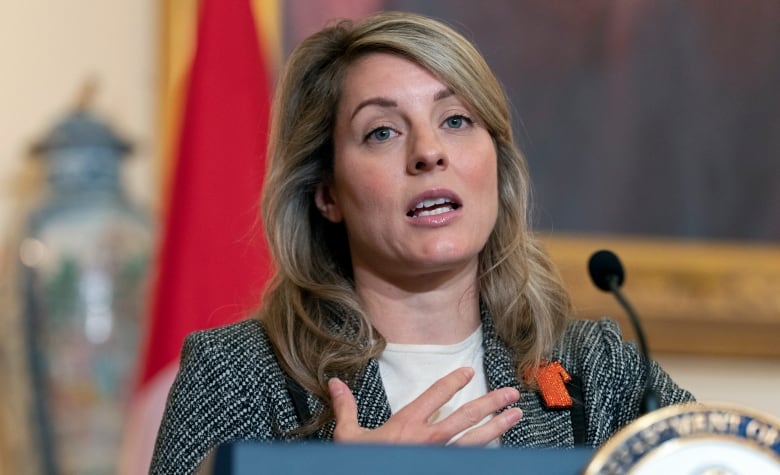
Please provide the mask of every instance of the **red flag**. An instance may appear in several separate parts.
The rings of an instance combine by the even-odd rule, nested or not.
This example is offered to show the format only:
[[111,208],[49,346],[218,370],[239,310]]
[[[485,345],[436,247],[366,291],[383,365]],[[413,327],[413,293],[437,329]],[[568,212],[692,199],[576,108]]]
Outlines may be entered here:
[[[165,398],[185,336],[195,330],[221,325],[244,317],[259,304],[260,292],[269,273],[269,261],[259,225],[258,206],[265,165],[264,159],[270,98],[269,69],[262,56],[251,5],[248,0],[201,0],[195,48],[186,92],[175,164],[151,297],[151,308],[135,407],[136,415],[131,422],[123,463],[125,467],[140,443],[151,449],[159,422],[155,409]],[[146,460],[134,469],[123,469],[123,473],[137,473],[148,470],[149,457],[145,453]]]
[[142,376],[142,384],[178,356],[184,337],[190,332],[235,320],[257,305],[261,288],[268,273],[268,259],[258,225],[258,205],[263,175],[270,95],[268,73],[262,57],[249,2],[244,0],[202,0],[196,47],[186,98],[175,170],[159,259],[157,280],[152,296],[152,311]]

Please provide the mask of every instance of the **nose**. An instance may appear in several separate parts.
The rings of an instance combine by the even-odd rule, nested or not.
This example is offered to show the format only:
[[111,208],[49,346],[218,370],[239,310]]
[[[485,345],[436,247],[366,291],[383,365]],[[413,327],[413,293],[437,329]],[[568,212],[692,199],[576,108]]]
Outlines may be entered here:
[[446,169],[449,161],[445,148],[434,130],[427,129],[421,130],[419,129],[412,134],[410,145],[410,149],[407,162],[407,172],[414,175],[427,172],[437,168]]

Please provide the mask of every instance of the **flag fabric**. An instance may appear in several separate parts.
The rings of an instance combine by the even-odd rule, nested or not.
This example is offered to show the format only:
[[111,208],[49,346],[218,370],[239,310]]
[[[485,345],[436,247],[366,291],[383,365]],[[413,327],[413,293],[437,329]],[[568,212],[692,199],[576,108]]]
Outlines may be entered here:
[[137,390],[134,395],[120,463],[120,474],[147,473],[156,434],[170,385],[176,373],[182,343],[190,332],[225,324],[245,317],[258,306],[263,285],[270,274],[269,261],[260,226],[258,205],[265,167],[264,157],[270,99],[270,78],[272,71],[257,26],[271,23],[267,17],[276,15],[275,1],[251,2],[247,0],[201,0],[199,4],[171,0],[162,20],[168,19],[181,4],[196,4],[197,14],[182,14],[180,18],[197,20],[197,28],[185,26],[170,29],[186,44],[188,31],[193,34],[189,59],[163,58],[171,64],[179,64],[185,73],[180,94],[173,91],[171,104],[180,104],[180,112],[169,114],[168,129],[176,129],[176,137],[169,148],[172,164],[162,174],[170,174],[162,208],[159,248],[152,274],[149,317],[147,322]]
[[249,2],[245,0],[202,0],[196,47],[181,124],[180,138],[158,262],[158,272],[153,293],[146,357],[141,376],[142,383],[147,381],[178,355],[184,337],[193,330],[223,324],[242,316],[259,301],[259,291],[267,274],[267,259],[258,227],[258,204],[263,176],[267,120],[270,96],[268,70],[263,62]]

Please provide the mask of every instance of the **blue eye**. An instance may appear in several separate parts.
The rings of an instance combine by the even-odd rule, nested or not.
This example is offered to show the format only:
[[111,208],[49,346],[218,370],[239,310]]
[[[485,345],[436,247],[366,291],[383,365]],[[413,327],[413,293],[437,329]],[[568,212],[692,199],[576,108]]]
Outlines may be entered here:
[[444,125],[449,128],[457,129],[461,128],[465,125],[471,124],[471,120],[469,118],[462,115],[454,115],[449,117],[445,120]]
[[374,140],[380,142],[385,141],[389,139],[393,136],[393,131],[391,128],[384,126],[375,129],[370,132],[366,137],[367,140]]

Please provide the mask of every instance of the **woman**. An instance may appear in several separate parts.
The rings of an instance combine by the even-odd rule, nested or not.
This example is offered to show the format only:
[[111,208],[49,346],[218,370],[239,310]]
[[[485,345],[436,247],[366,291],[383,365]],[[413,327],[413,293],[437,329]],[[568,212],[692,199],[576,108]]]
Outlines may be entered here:
[[[526,224],[530,186],[525,161],[514,144],[507,101],[498,82],[476,49],[458,33],[434,20],[406,13],[381,13],[356,23],[342,22],[310,36],[292,54],[275,93],[262,215],[276,271],[256,319],[191,335],[184,344],[181,366],[159,434],[151,471],[162,473],[189,473],[214,446],[233,439],[286,440],[305,437],[339,441],[569,447],[577,443],[597,446],[637,415],[645,377],[641,356],[622,340],[614,322],[569,321],[572,310],[561,280]],[[649,376],[663,406],[693,399],[655,365]]]

